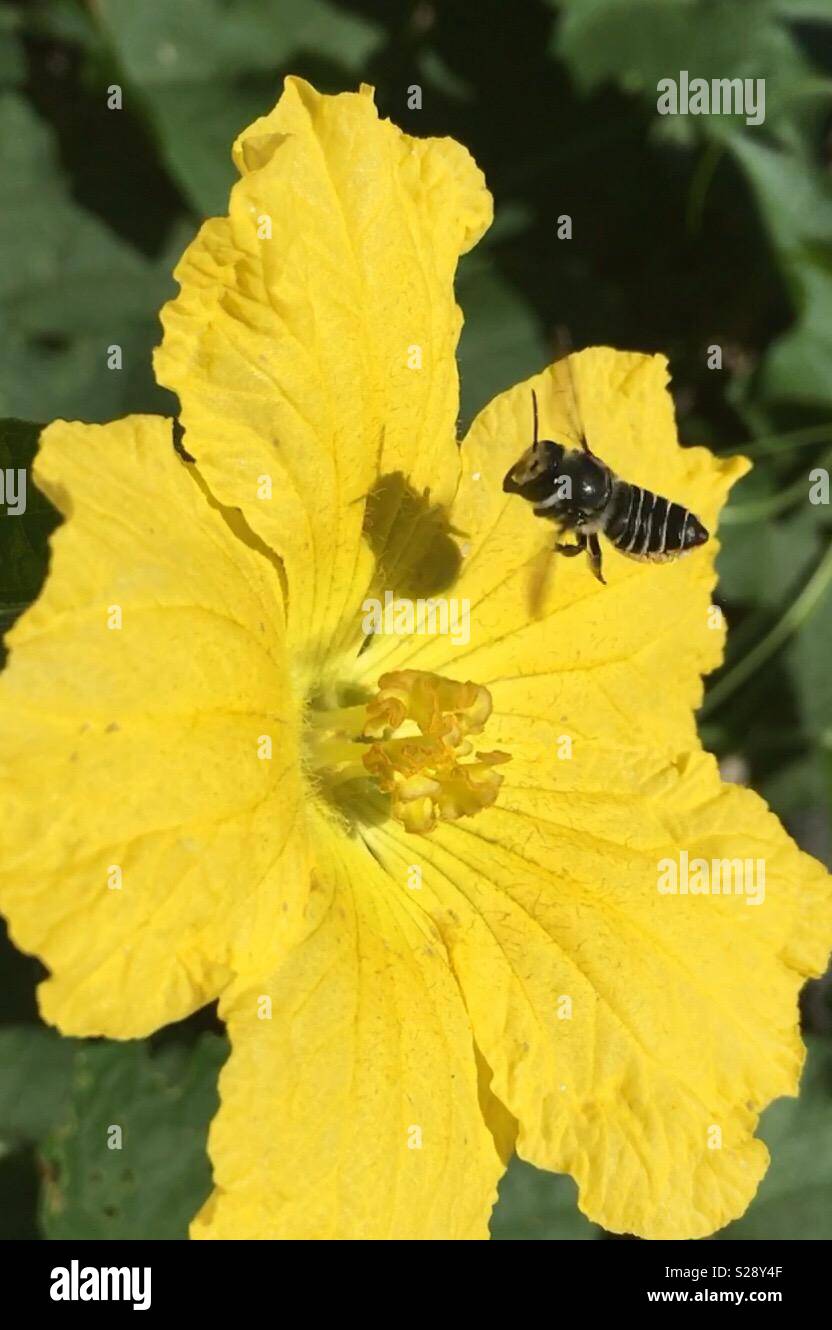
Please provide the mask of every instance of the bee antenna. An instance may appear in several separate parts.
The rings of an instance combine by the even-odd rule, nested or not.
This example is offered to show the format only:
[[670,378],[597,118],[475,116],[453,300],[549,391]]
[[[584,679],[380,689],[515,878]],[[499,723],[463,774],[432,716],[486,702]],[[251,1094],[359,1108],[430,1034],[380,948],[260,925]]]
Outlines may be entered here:
[[533,446],[537,448],[538,440],[538,406],[536,393],[534,389],[532,389],[533,415]]

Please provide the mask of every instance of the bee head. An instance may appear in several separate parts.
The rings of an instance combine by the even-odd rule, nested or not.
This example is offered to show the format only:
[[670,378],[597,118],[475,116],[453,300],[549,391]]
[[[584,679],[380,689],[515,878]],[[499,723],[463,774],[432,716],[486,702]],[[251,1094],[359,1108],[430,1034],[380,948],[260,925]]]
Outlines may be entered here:
[[549,440],[540,440],[524,452],[520,458],[507,473],[503,482],[503,490],[507,493],[517,494],[531,502],[540,502],[550,494],[564,455],[564,447]]

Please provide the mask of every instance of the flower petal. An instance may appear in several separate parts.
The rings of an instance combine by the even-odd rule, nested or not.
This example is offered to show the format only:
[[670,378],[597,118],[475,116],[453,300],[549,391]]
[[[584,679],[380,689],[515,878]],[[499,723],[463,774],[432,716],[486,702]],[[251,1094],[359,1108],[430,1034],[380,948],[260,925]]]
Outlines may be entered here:
[[[176,270],[182,293],[163,311],[165,337],[155,359],[158,378],[179,394],[188,444],[219,501],[241,508],[253,530],[283,559],[288,576],[288,637],[320,675],[328,649],[355,626],[355,610],[375,566],[361,528],[369,525],[374,558],[389,567],[401,558],[403,533],[394,529],[398,510],[428,485],[435,500],[449,503],[457,484],[459,461],[454,435],[459,393],[454,353],[462,321],[451,289],[458,255],[474,243],[491,220],[491,203],[481,175],[464,149],[450,140],[414,140],[377,116],[370,90],[326,98],[298,79],[290,79],[275,110],[242,133],[233,153],[242,177],[232,191],[229,218],[208,221]],[[365,499],[373,491],[372,515],[365,515]]]
[[[453,596],[470,600],[470,642],[444,635],[373,640],[360,659],[365,683],[384,671],[427,670],[487,687],[493,702],[488,742],[511,755],[497,803],[469,822],[442,825],[416,842],[391,822],[367,828],[368,843],[392,876],[410,861],[423,868],[423,904],[440,930],[463,989],[478,1045],[493,1073],[492,1090],[519,1122],[518,1151],[539,1166],[574,1173],[586,1214],[609,1229],[654,1237],[694,1237],[713,1231],[745,1208],[766,1165],[765,1147],[752,1137],[759,1111],[774,1096],[795,1092],[803,1053],[797,1030],[797,992],[806,975],[821,972],[832,938],[829,881],[821,867],[799,852],[755,794],[720,784],[715,762],[700,751],[692,709],[702,700],[701,675],[719,662],[725,629],[711,608],[716,542],[667,565],[636,564],[604,546],[605,587],[595,582],[584,560],[555,559],[537,618],[530,608],[531,567],[554,534],[520,499],[502,493],[502,478],[531,439],[531,387],[538,392],[542,436],[577,444],[580,426],[570,405],[571,380],[564,363],[496,399],[477,420],[463,446],[463,477],[450,517],[464,562]],[[593,449],[621,476],[691,507],[712,531],[728,487],[746,468],[741,458],[724,461],[677,444],[664,360],[596,348],[571,358],[583,426]],[[708,859],[765,859],[766,901],[750,907],[743,896],[660,895],[658,862],[682,852]]]
[[[443,636],[377,639],[361,657],[362,676],[374,680],[382,670],[414,668],[477,681],[491,691],[496,716],[508,709],[527,724],[551,722],[555,735],[565,731],[614,746],[652,746],[664,762],[697,740],[692,710],[702,698],[701,676],[719,664],[725,637],[720,613],[711,610],[716,540],[675,561],[658,565],[632,562],[603,541],[606,587],[595,581],[584,557],[571,559],[550,555],[556,538],[552,524],[535,516],[523,499],[502,493],[502,478],[532,439],[531,388],[539,398],[541,436],[577,443],[567,367],[563,361],[499,396],[477,418],[463,444],[463,477],[449,517],[465,559],[452,593],[458,604],[470,601],[470,642]],[[742,458],[718,459],[704,449],[678,446],[665,358],[593,348],[571,357],[580,410],[591,446],[620,476],[691,507],[712,531],[729,487],[748,467]],[[548,590],[538,611],[532,603],[536,585],[548,569]]]
[[201,1238],[382,1239],[484,1239],[503,1164],[483,1114],[493,1123],[505,1150],[507,1118],[496,1109],[475,1054],[469,1022],[435,927],[414,906],[404,870],[395,883],[388,880],[365,849],[323,825],[316,834],[319,856],[304,941],[283,966],[261,984],[237,985],[222,1003],[233,1052],[220,1077],[221,1108],[209,1138],[217,1189],[193,1224],[192,1236]]
[[[803,1052],[798,1033],[797,993],[807,975],[821,973],[832,938],[832,896],[822,867],[798,851],[756,794],[721,784],[712,757],[692,754],[645,782],[623,754],[579,747],[571,761],[538,758],[536,779],[528,768],[521,785],[511,763],[499,805],[470,822],[442,826],[416,843],[391,822],[368,831],[368,844],[393,877],[410,861],[423,869],[422,897],[451,956],[483,1055],[493,1070],[492,1090],[519,1121],[518,1153],[540,1167],[572,1173],[579,1185],[581,1210],[609,1230],[655,1238],[688,1238],[709,1234],[744,1211],[765,1169],[768,1155],[753,1133],[760,1110],[775,1096],[796,1093]],[[665,895],[658,891],[659,863],[685,849],[692,859],[765,859],[765,895],[760,905],[741,895]],[[812,901],[812,932],[806,918],[806,896]]]
[[[45,430],[36,466],[36,481],[68,519],[54,535],[51,571],[40,599],[9,633],[10,660],[0,682],[0,779],[5,817],[0,896],[18,946],[41,956],[54,973],[39,991],[44,1016],[69,1034],[142,1035],[212,1000],[233,969],[274,962],[293,916],[299,914],[302,881],[278,870],[300,855],[297,725],[287,684],[280,580],[272,563],[235,533],[173,449],[171,421],[136,416],[105,427],[58,423]],[[272,736],[273,758],[261,760],[262,736]]]

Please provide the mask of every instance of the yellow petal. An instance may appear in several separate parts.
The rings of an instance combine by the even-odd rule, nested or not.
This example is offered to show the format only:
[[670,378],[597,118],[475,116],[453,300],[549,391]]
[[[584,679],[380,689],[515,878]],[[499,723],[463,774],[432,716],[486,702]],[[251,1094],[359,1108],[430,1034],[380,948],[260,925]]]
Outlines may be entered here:
[[[44,1016],[71,1035],[140,1036],[213,1000],[233,969],[274,962],[292,917],[299,914],[303,879],[286,871],[300,853],[297,724],[287,683],[280,580],[271,562],[237,536],[172,448],[171,421],[137,416],[105,427],[58,423],[46,429],[36,464],[36,481],[68,519],[54,536],[51,570],[41,598],[9,633],[10,660],[0,682],[0,776],[4,822],[0,899],[17,945],[40,956],[54,973],[39,991]],[[272,759],[260,757],[266,736],[272,740]]]
[[[521,498],[502,493],[502,477],[532,439],[532,387],[539,399],[541,437],[577,442],[565,362],[561,362],[494,399],[475,421],[462,447],[464,475],[449,518],[463,559],[460,575],[449,594],[470,604],[470,642],[461,644],[449,636],[377,639],[361,658],[362,675],[369,679],[383,670],[411,667],[475,681],[490,690],[496,715],[507,709],[523,718],[523,728],[534,722],[615,746],[655,748],[665,760],[697,739],[692,710],[702,699],[701,675],[719,664],[725,637],[720,615],[711,610],[716,540],[674,562],[655,565],[630,561],[602,539],[606,587],[595,581],[584,558],[550,556],[556,538],[552,524],[536,516]],[[691,507],[712,532],[729,487],[748,467],[742,458],[720,460],[704,449],[678,446],[665,359],[593,347],[571,358],[580,411],[592,448],[620,476]],[[532,603],[535,587],[548,568],[548,590],[537,618]]]
[[[806,976],[822,970],[832,937],[828,878],[818,864],[800,854],[755,794],[720,784],[714,761],[700,752],[692,710],[702,697],[701,675],[720,660],[724,629],[711,609],[716,541],[672,564],[636,564],[604,545],[606,588],[595,581],[583,560],[555,559],[539,619],[529,614],[529,582],[539,550],[554,541],[552,528],[501,488],[503,476],[531,439],[531,387],[540,400],[541,436],[578,442],[562,364],[496,399],[477,420],[463,446],[463,478],[450,517],[464,565],[451,594],[470,600],[470,642],[437,635],[374,639],[359,661],[366,683],[384,671],[429,670],[487,687],[493,700],[488,742],[511,756],[495,806],[416,840],[388,821],[366,829],[368,843],[391,875],[413,861],[424,870],[421,904],[429,910],[449,950],[485,1061],[493,1071],[492,1092],[519,1121],[518,1151],[536,1164],[576,1176],[585,1213],[609,1229],[654,1237],[693,1237],[712,1232],[745,1209],[765,1168],[766,1148],[752,1137],[758,1113],[774,1096],[795,1092],[801,1061],[796,995]],[[677,445],[664,360],[601,349],[573,357],[581,415],[592,447],[620,475],[691,507],[713,532],[726,491],[746,465]],[[737,896],[660,895],[658,862],[686,850],[692,858],[766,860],[766,901],[756,906]]]
[[[462,320],[451,291],[457,257],[474,243],[490,221],[491,204],[481,175],[464,149],[450,140],[414,140],[377,116],[370,90],[326,98],[298,79],[289,79],[277,108],[242,134],[233,153],[243,177],[232,190],[229,218],[208,221],[176,270],[182,293],[163,310],[165,337],[155,359],[159,379],[179,394],[188,447],[220,502],[241,508],[250,526],[286,563],[289,641],[320,684],[327,650],[357,628],[357,607],[376,566],[369,549],[390,576],[407,552],[408,531],[393,519],[428,486],[434,499],[448,503],[457,484],[459,460],[454,434],[459,395],[454,353]],[[365,516],[365,499],[373,491],[372,511]]]
[[280,969],[259,984],[235,985],[221,1003],[233,1050],[220,1078],[221,1108],[209,1135],[216,1190],[191,1228],[193,1237],[228,1239],[484,1239],[503,1164],[483,1113],[494,1122],[504,1151],[512,1126],[495,1105],[474,1049],[469,1022],[437,931],[414,904],[405,871],[389,881],[366,850],[323,825],[317,829],[318,861],[304,941]]
[[[518,1152],[536,1165],[575,1176],[584,1213],[610,1230],[654,1238],[692,1238],[713,1232],[745,1210],[767,1165],[766,1149],[753,1135],[759,1112],[775,1096],[796,1093],[803,1052],[798,1032],[797,993],[807,975],[822,972],[832,936],[830,883],[820,865],[799,852],[756,794],[738,787],[721,785],[713,758],[694,754],[642,783],[622,755],[578,748],[571,762],[539,756],[536,781],[527,773],[521,785],[511,762],[499,805],[466,823],[442,824],[416,843],[391,822],[368,833],[368,843],[391,875],[401,875],[407,861],[422,867],[424,904],[438,926],[461,985],[477,1042],[493,1072],[492,1091],[519,1121]],[[692,859],[764,859],[763,900],[752,905],[750,895],[662,894],[658,888],[661,861],[685,850]],[[811,942],[804,917],[804,895],[813,898]]]

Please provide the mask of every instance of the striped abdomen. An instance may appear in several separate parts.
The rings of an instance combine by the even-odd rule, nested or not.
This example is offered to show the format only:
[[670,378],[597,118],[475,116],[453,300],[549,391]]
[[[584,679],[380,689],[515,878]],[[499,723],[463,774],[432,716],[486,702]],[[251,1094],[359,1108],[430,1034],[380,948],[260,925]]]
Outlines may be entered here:
[[709,533],[695,515],[687,508],[641,487],[616,479],[603,518],[603,532],[620,552],[638,560],[660,561],[672,559],[705,542]]

